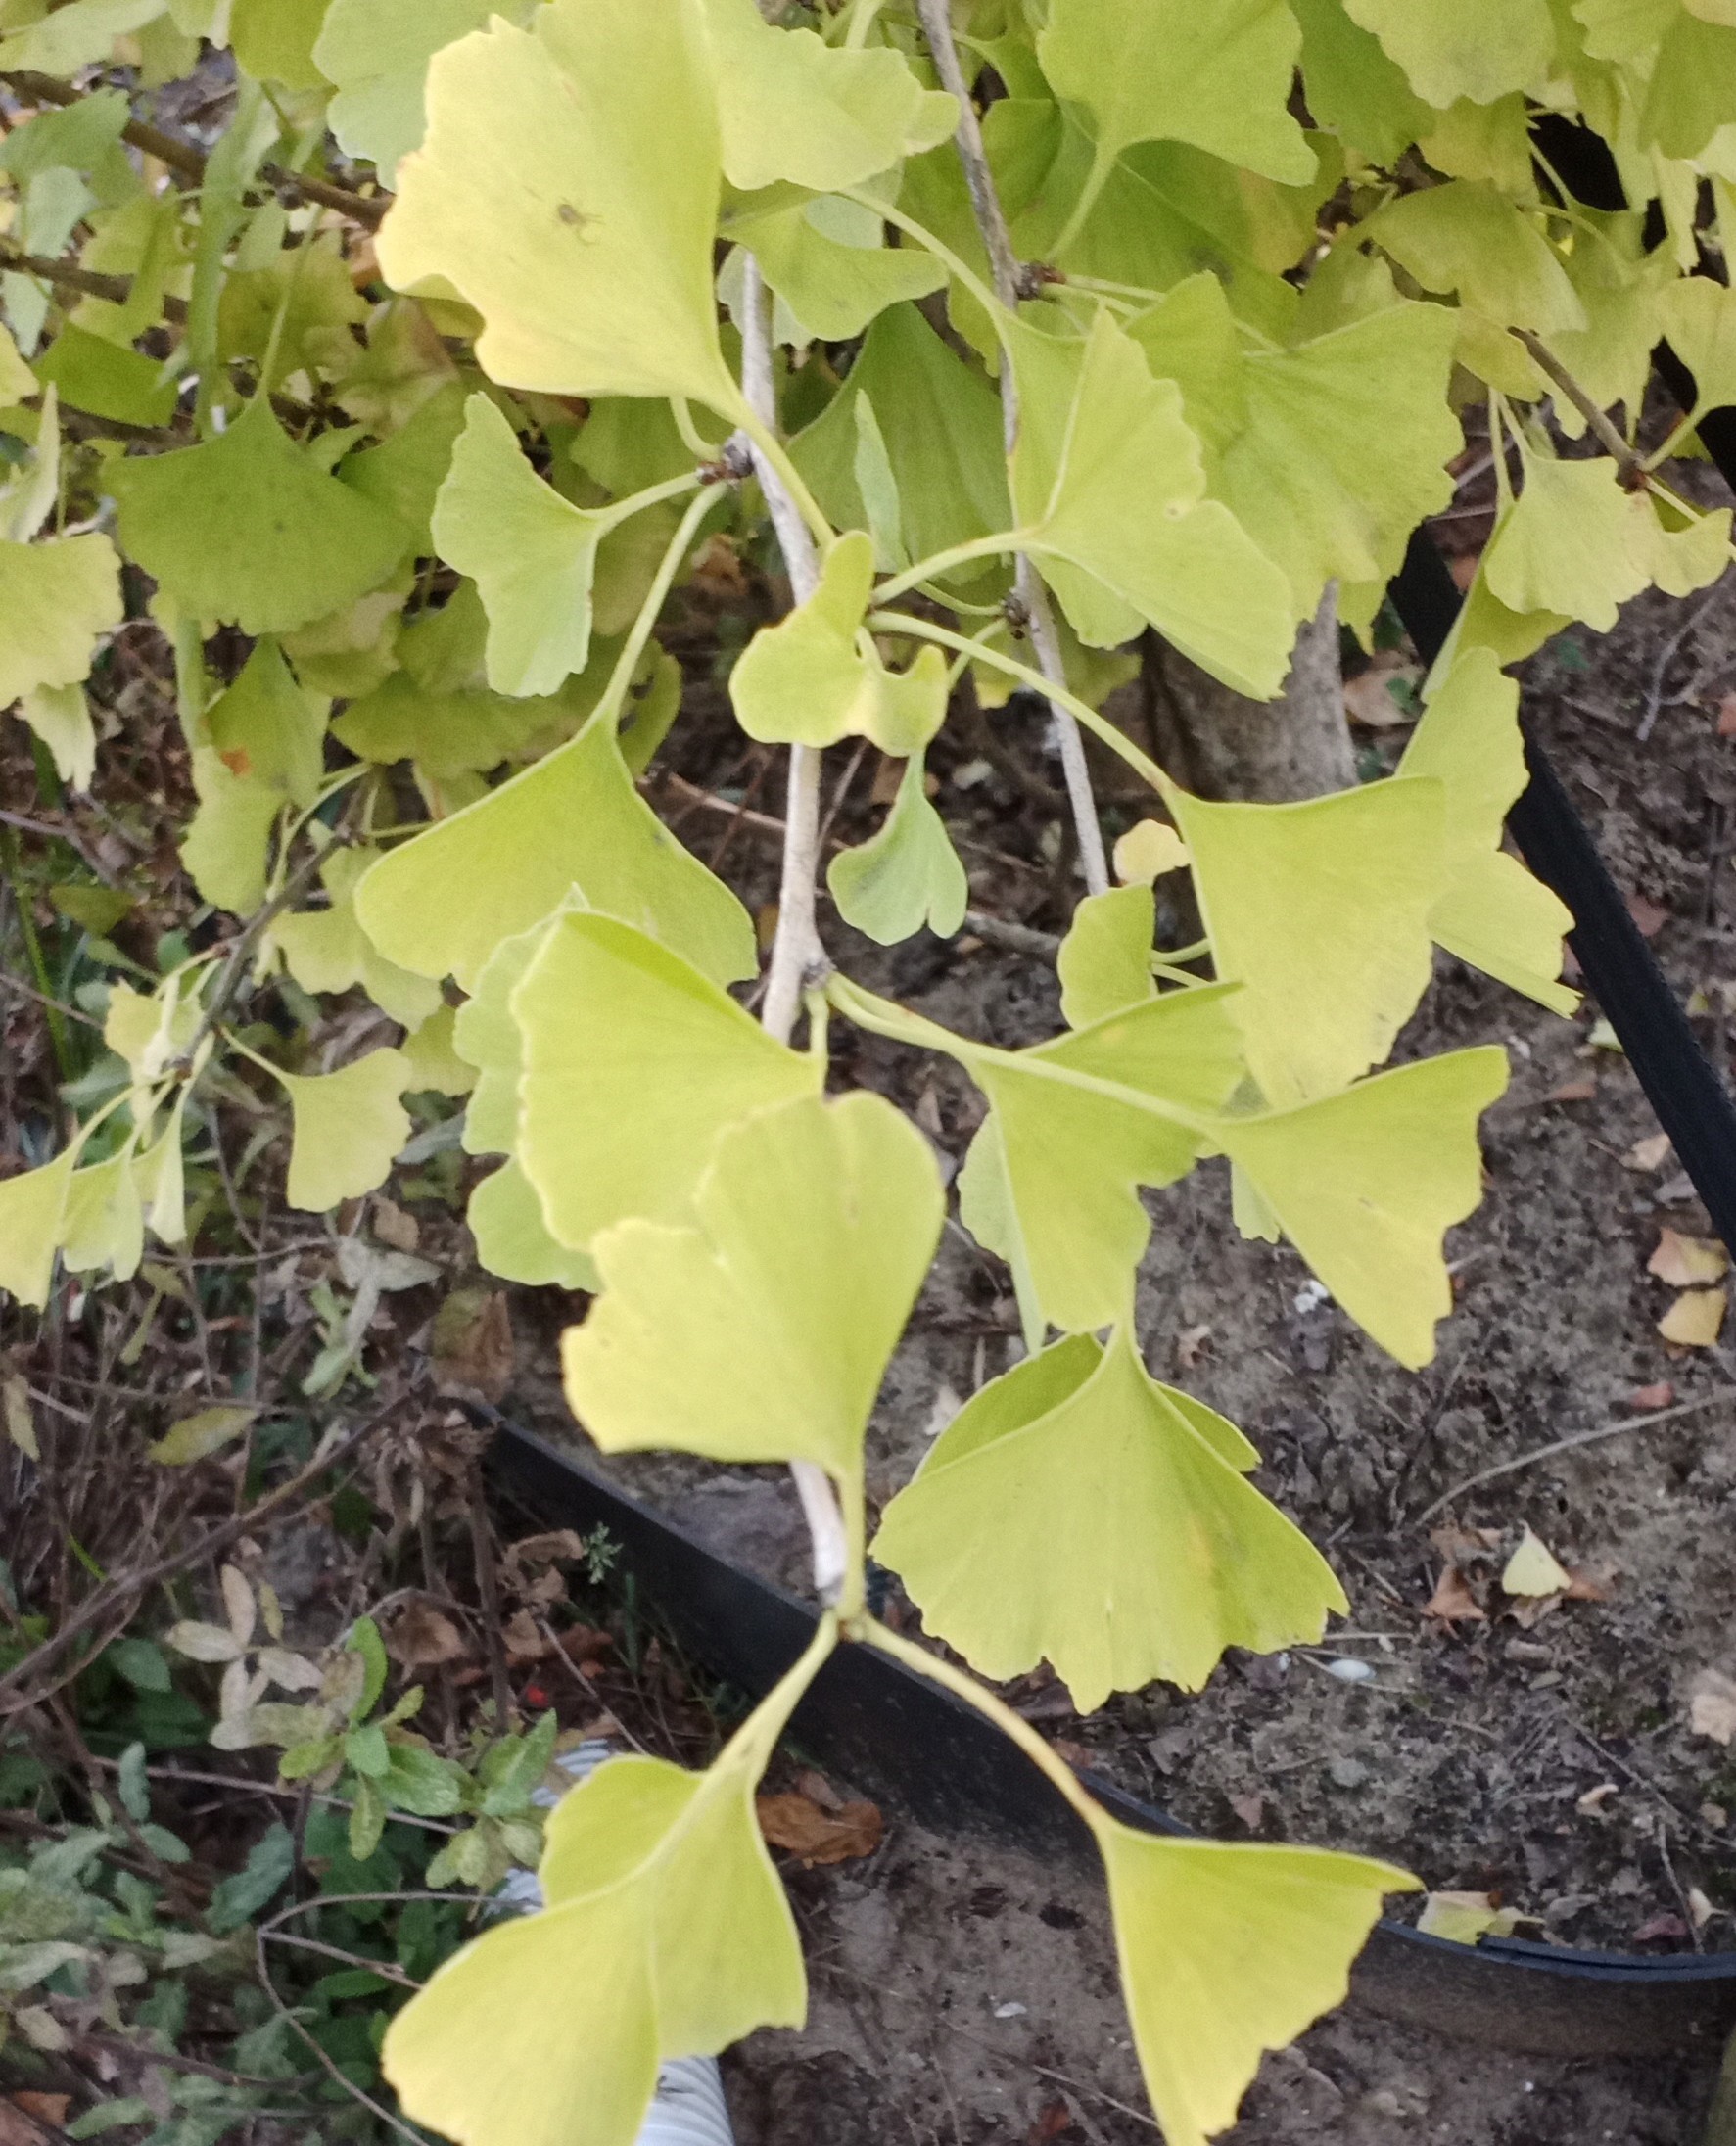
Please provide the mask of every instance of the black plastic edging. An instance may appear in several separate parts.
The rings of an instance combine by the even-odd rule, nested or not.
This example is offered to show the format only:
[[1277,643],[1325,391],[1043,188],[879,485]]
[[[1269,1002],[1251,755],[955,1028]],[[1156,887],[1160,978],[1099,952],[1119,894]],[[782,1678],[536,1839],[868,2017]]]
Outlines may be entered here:
[[[1487,1938],[1474,1947],[1452,1943],[1385,1919],[1377,1926],[1353,1975],[1354,1996],[1370,2010],[1467,2039],[1521,2052],[1575,2057],[1644,2056],[1696,2043],[1710,2052],[1736,2018],[1736,1955],[1640,1957]],[[1094,1852],[1086,1830],[1039,1773],[984,1718],[900,1664],[859,1646],[845,1646],[825,1665],[791,1720],[795,1742],[859,1788],[940,1834],[980,1833],[1042,1861],[1091,1862]],[[615,1487],[577,1451],[559,1448],[490,1411],[498,1432],[490,1453],[490,1474],[546,1526],[604,1527],[622,1545],[626,1565],[684,1650],[749,1698],[763,1696],[805,1648],[817,1620],[813,1608],[720,1557],[655,1512]],[[1118,1818],[1145,1831],[1174,1834],[1188,1831],[1167,1813],[1088,1773],[1086,1784]]]

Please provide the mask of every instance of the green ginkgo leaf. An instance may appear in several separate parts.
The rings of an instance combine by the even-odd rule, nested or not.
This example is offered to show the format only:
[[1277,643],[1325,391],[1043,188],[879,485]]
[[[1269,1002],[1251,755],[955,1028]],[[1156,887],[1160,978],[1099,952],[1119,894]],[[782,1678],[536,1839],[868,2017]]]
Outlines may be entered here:
[[1525,326],[1545,335],[1558,330],[1582,330],[1586,325],[1585,310],[1562,261],[1537,225],[1487,182],[1457,180],[1398,198],[1367,218],[1360,228],[1430,292],[1457,292],[1466,305],[1499,326]]
[[1630,495],[1628,510],[1628,540],[1633,559],[1654,585],[1679,600],[1718,582],[1730,563],[1732,511],[1728,506],[1702,513],[1651,492]]
[[1486,105],[1510,93],[1537,88],[1552,73],[1557,35],[1548,0],[1342,0],[1346,13],[1361,26],[1377,35],[1390,59],[1402,69],[1419,98],[1442,111],[1461,98]]
[[946,1203],[932,1150],[919,1133],[881,1097],[857,1092],[830,1105],[813,1096],[750,1117],[722,1136],[693,1196],[693,1228],[630,1219],[601,1234],[592,1245],[604,1291],[585,1324],[563,1336],[566,1397],[582,1423],[604,1451],[674,1447],[733,1463],[808,1460],[843,1479],[860,1473],[863,1436],[887,1365],[933,1257]]
[[1506,814],[1529,780],[1518,720],[1519,686],[1503,674],[1492,651],[1468,647],[1432,694],[1400,763],[1399,775],[1438,778],[1444,791],[1447,887],[1431,913],[1431,930],[1445,950],[1565,1016],[1574,1010],[1578,996],[1559,981],[1564,937],[1573,917],[1555,894],[1501,849]]
[[499,943],[548,915],[576,886],[592,907],[644,926],[723,982],[738,980],[758,968],[752,922],[734,895],[671,836],[639,795],[624,762],[604,708],[579,735],[501,786],[377,863],[356,893],[357,916],[378,949],[399,965],[435,978],[450,973],[467,989]]
[[1535,453],[1525,455],[1525,486],[1488,546],[1482,567],[1491,593],[1513,612],[1552,611],[1578,619],[1602,633],[1615,626],[1620,605],[1646,587],[1650,575],[1635,554],[1629,499],[1610,459],[1565,460]]
[[[1692,416],[1736,403],[1736,292],[1705,275],[1673,280],[1652,295],[1660,310],[1662,325],[1675,353],[1693,376],[1697,395]],[[1654,333],[1659,323],[1659,314],[1653,316]]]
[[474,578],[488,615],[487,671],[489,684],[495,692],[522,697],[549,695],[587,665],[591,639],[591,596],[598,545],[606,535],[639,509],[638,499],[594,511],[574,506],[538,476],[521,451],[513,428],[492,399],[480,393],[469,397],[466,423],[433,512],[433,536],[440,555],[459,572]]
[[665,2061],[720,2051],[760,2026],[801,2028],[806,2016],[806,1983],[797,1930],[756,1819],[753,1793],[794,1706],[836,1640],[828,1617],[808,1652],[734,1736],[709,1771],[695,1776],[662,1759],[615,1756],[562,1800],[549,1819],[540,1876],[545,1906],[538,1913],[498,1924],[449,1959],[388,2026],[380,2061],[407,2116],[464,2146],[633,2146]]
[[819,193],[853,186],[949,139],[959,121],[958,104],[949,94],[924,88],[902,54],[889,46],[857,50],[828,46],[813,29],[774,29],[752,0],[702,0],[714,51],[724,167],[731,185],[749,193],[784,180]]
[[890,813],[881,828],[865,844],[836,854],[827,869],[827,884],[843,919],[880,945],[899,944],[926,925],[937,937],[951,938],[962,926],[969,897],[968,879],[943,821],[926,795],[923,756],[919,750],[909,760]]
[[127,556],[151,575],[185,616],[236,626],[251,635],[286,633],[347,608],[387,578],[404,553],[407,532],[396,516],[338,481],[284,432],[264,396],[258,396],[223,435],[196,447],[108,464],[105,484],[117,502],[121,544]]
[[[1200,443],[1183,416],[1182,395],[1173,382],[1153,379],[1142,350],[1103,310],[1083,345],[1062,343],[1023,326],[1013,343],[1021,396],[1021,429],[1012,463],[1013,493],[1025,544],[1040,555],[1074,628],[1092,645],[1114,645],[1144,619],[1215,676],[1255,698],[1277,693],[1289,668],[1294,627],[1289,583],[1220,502],[1208,499]],[[1056,560],[1081,571],[1072,577],[1051,571]],[[1092,600],[1091,590],[1112,599],[1108,613]]]
[[436,982],[397,966],[380,956],[355,917],[355,889],[380,853],[341,848],[322,863],[320,876],[330,901],[326,909],[279,915],[268,928],[268,940],[280,950],[289,972],[305,992],[339,994],[360,985],[382,1011],[411,1030],[433,1017],[444,1002]]
[[118,559],[108,536],[93,534],[31,543],[0,541],[0,708],[28,693],[71,687],[88,676],[99,636],[118,626],[123,615]]
[[1298,804],[1212,803],[1174,789],[1167,800],[1192,858],[1195,886],[1219,979],[1244,986],[1236,1010],[1244,1034],[1248,1066],[1269,1103],[1281,1106],[1336,1092],[1384,1058],[1429,983],[1431,970],[1431,913],[1447,887],[1441,788],[1433,781],[1387,781]]
[[1288,108],[1300,45],[1299,28],[1285,0],[1230,0],[1205,10],[1184,0],[1053,0],[1037,53],[1054,93],[1086,108],[1094,127],[1096,167],[1090,191],[1124,150],[1141,141],[1187,142],[1236,164],[1289,184],[1303,184],[1315,175],[1315,156]]
[[[11,407],[32,398],[38,391],[38,382],[32,370],[20,353],[17,343],[10,329],[0,324],[0,407]],[[96,102],[94,95],[88,102]]]
[[1295,617],[1313,617],[1326,583],[1385,582],[1397,571],[1416,524],[1449,503],[1454,486],[1447,465],[1464,444],[1462,428],[1447,402],[1457,317],[1444,306],[1399,303],[1291,348],[1242,350],[1224,288],[1212,274],[1192,278],[1127,326],[1157,375],[1179,382],[1190,420],[1205,442],[1207,482],[1254,540],[1290,576]]
[[434,1093],[455,1098],[468,1096],[476,1086],[477,1071],[458,1056],[453,1047],[456,1008],[440,998],[431,1011],[415,1022],[405,1024],[408,1032],[399,1047],[411,1068],[405,1093]]
[[1137,1832],[1104,1816],[1094,1828],[1106,1870],[1123,1986],[1146,2085],[1168,2146],[1201,2146],[1230,2125],[1265,2052],[1283,2046],[1347,1994],[1350,1967],[1380,1913],[1384,1892],[1417,1889],[1417,1881],[1396,1868],[1365,1858],[1316,1849],[1178,1840]]
[[55,1255],[62,1239],[77,1151],[70,1146],[46,1165],[0,1180],[0,1285],[22,1305],[37,1310],[45,1309],[53,1281]]
[[130,1147],[104,1162],[74,1171],[70,1182],[63,1225],[63,1258],[70,1273],[110,1270],[116,1282],[126,1282],[137,1272],[144,1249],[144,1214],[134,1152]]
[[1386,55],[1377,37],[1349,18],[1342,0],[1290,0],[1302,31],[1301,65],[1309,112],[1317,126],[1334,130],[1341,140],[1381,164],[1391,164],[1428,130],[1437,114],[1410,91],[1404,71]]
[[232,774],[258,782],[303,808],[315,804],[324,771],[323,746],[330,702],[300,687],[273,640],[258,640],[237,678],[207,709],[205,721],[210,742]]
[[71,790],[88,791],[94,779],[97,738],[86,690],[81,683],[61,686],[42,686],[23,694],[17,712],[47,749],[61,780]]
[[251,915],[264,899],[273,832],[288,801],[286,793],[271,783],[233,770],[213,747],[198,745],[191,755],[191,770],[198,804],[180,848],[181,862],[205,901],[240,915]]
[[775,1042],[725,992],[668,947],[611,916],[571,912],[555,920],[513,990],[510,1004],[524,1043],[515,1153],[540,1193],[551,1234],[574,1248],[589,1248],[596,1233],[627,1217],[682,1220],[719,1134],[744,1116],[821,1090],[823,1063]]
[[946,286],[947,270],[930,255],[916,247],[886,248],[880,219],[871,210],[832,197],[822,197],[731,224],[729,234],[754,255],[768,283],[811,340],[847,341],[861,335],[874,317],[895,303],[916,300]]
[[392,185],[399,160],[420,145],[426,128],[425,88],[429,64],[436,52],[497,16],[522,24],[530,11],[530,0],[331,0],[311,55],[317,68],[337,89],[328,109],[328,123],[347,155],[374,162],[384,184]]
[[1481,1196],[1482,1171],[1477,1129],[1481,1112],[1504,1093],[1509,1073],[1504,1050],[1484,1046],[1381,1073],[1339,1095],[1269,1115],[1221,1120],[1220,1143],[1254,1186],[1276,1222],[1339,1304],[1384,1349],[1408,1368],[1419,1369],[1434,1355],[1434,1328],[1452,1309],[1452,1288],[1440,1247],[1445,1231],[1474,1212]]
[[1150,884],[1122,886],[1080,901],[1056,958],[1063,1017],[1071,1029],[1083,1029],[1156,996],[1151,967],[1156,902]]
[[1718,0],[1689,0],[1664,35],[1653,62],[1641,115],[1642,145],[1666,159],[1685,160],[1701,159],[1723,129],[1736,123],[1736,23]]
[[903,757],[921,750],[945,720],[948,667],[938,648],[923,647],[906,674],[891,672],[882,661],[863,624],[874,583],[873,539],[859,530],[837,538],[826,555],[816,592],[780,622],[758,632],[729,674],[730,697],[742,728],[755,740],[825,746],[847,735],[867,736],[887,753]]
[[720,353],[711,265],[721,183],[719,125],[701,0],[666,0],[648,13],[638,0],[548,0],[523,31],[501,21],[438,52],[427,72],[427,138],[399,167],[399,198],[378,238],[382,270],[398,289],[457,292],[484,319],[475,353],[485,371],[505,385],[556,394],[680,396],[710,405],[733,423],[745,406]]
[[1050,1660],[1082,1713],[1096,1712],[1112,1690],[1138,1690],[1157,1677],[1190,1691],[1202,1688],[1230,1645],[1263,1653],[1322,1639],[1329,1611],[1346,1612],[1347,1601],[1330,1566],[1299,1530],[1244,1479],[1257,1457],[1233,1427],[1197,1403],[1150,1379],[1125,1328],[1104,1348],[1086,1336],[1064,1341],[980,1390],[933,1446],[916,1476],[888,1506],[872,1554],[900,1576],[925,1623],[984,1675],[1002,1681]]
[[552,1286],[595,1292],[601,1285],[594,1261],[586,1253],[561,1245],[548,1232],[539,1196],[516,1160],[509,1159],[476,1186],[466,1208],[466,1220],[474,1237],[478,1262],[499,1278],[530,1286]]
[[295,1132],[285,1196],[292,1207],[318,1213],[378,1188],[410,1136],[413,1126],[399,1099],[411,1071],[401,1052],[391,1048],[374,1050],[333,1074],[307,1076],[276,1075],[290,1095]]

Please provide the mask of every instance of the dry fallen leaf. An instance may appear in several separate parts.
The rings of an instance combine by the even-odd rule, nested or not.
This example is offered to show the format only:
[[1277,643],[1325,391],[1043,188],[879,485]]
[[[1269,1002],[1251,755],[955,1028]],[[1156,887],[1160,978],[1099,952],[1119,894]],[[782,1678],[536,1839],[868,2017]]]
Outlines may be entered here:
[[1642,936],[1648,939],[1654,937],[1671,913],[1665,908],[1640,894],[1630,894],[1626,899],[1626,907]]
[[1666,1940],[1678,1942],[1688,1939],[1690,1933],[1687,1925],[1679,1915],[1666,1912],[1654,1915],[1633,1931],[1631,1940],[1635,1944]]
[[1690,1691],[1690,1725],[1692,1732],[1729,1747],[1736,1738],[1736,1681],[1716,1670],[1705,1669],[1696,1676]]
[[7,1373],[0,1380],[0,1419],[11,1441],[27,1459],[40,1462],[40,1454],[27,1385],[23,1377],[14,1373]]
[[1736,691],[1724,696],[1718,704],[1716,733],[1721,738],[1736,737]]
[[466,1651],[465,1641],[453,1621],[425,1599],[418,1598],[410,1601],[386,1630],[385,1642],[389,1655],[401,1665],[414,1670],[460,1658]]
[[1423,1933],[1464,1944],[1474,1944],[1483,1936],[1509,1936],[1522,1919],[1516,1910],[1498,1906],[1494,1895],[1485,1892],[1450,1891],[1430,1892],[1417,1926]]
[[1597,1571],[1582,1567],[1568,1567],[1569,1583],[1565,1593],[1567,1601],[1602,1603],[1612,1600],[1615,1590],[1616,1572],[1614,1568]]
[[384,1195],[376,1194],[372,1203],[372,1228],[374,1236],[382,1244],[404,1253],[414,1253],[419,1249],[420,1227],[416,1219],[404,1209]]
[[1421,667],[1395,650],[1379,653],[1365,669],[1343,685],[1343,701],[1350,720],[1361,727],[1382,729],[1410,724],[1417,720],[1423,675]]
[[1265,1799],[1261,1794],[1251,1794],[1231,1795],[1228,1798],[1231,1808],[1249,1832],[1257,1833],[1263,1825],[1265,1816]]
[[1572,1586],[1572,1575],[1527,1524],[1518,1545],[1503,1569],[1500,1582],[1503,1593],[1511,1597],[1539,1598],[1566,1592]]
[[835,1812],[826,1811],[806,1795],[787,1793],[758,1797],[757,1806],[761,1832],[771,1843],[794,1853],[806,1867],[834,1864],[870,1855],[881,1843],[884,1822],[877,1806],[866,1800],[851,1801]]
[[1192,1370],[1211,1346],[1212,1330],[1208,1325],[1196,1325],[1184,1330],[1176,1336],[1175,1353],[1179,1367],[1184,1370]]
[[1593,1100],[1597,1093],[1597,1085],[1594,1078],[1587,1076],[1564,1084],[1549,1092],[1542,1099],[1547,1103],[1575,1103]]
[[0,2146],[46,2146],[47,2135],[28,2115],[16,2105],[15,2101],[0,2101]]
[[1686,1899],[1695,1930],[1702,1931],[1713,1916],[1722,1912],[1715,1908],[1706,1893],[1697,1887],[1690,1887],[1687,1890]]
[[241,1435],[260,1413],[258,1406],[236,1403],[209,1407],[173,1424],[162,1439],[148,1448],[149,1457],[160,1465],[175,1467],[187,1466],[215,1453]]
[[1675,1399],[1675,1389],[1672,1382],[1665,1380],[1632,1389],[1626,1399],[1626,1406],[1635,1412],[1644,1413],[1659,1412],[1671,1406]]
[[1619,1794],[1619,1784],[1612,1782],[1604,1782],[1581,1795],[1576,1800],[1575,1810],[1584,1816],[1605,1816],[1604,1805]]
[[1647,1263],[1647,1272],[1676,1288],[1696,1287],[1720,1281],[1730,1265],[1725,1247],[1717,1240],[1689,1236],[1665,1226],[1660,1228],[1658,1243]]
[[1661,1132],[1635,1143],[1621,1158],[1624,1167],[1640,1173],[1650,1173],[1662,1167],[1671,1153],[1672,1143],[1668,1134]]
[[506,1295],[498,1291],[473,1288],[455,1290],[446,1298],[433,1320],[431,1349],[440,1392],[478,1396],[491,1405],[498,1404],[512,1383],[515,1366],[515,1348]]
[[1657,1330],[1666,1342],[1684,1347],[1712,1347],[1717,1344],[1726,1310],[1726,1292],[1722,1287],[1687,1289],[1682,1293],[1658,1325]]
[[14,2103],[27,2115],[46,2124],[59,2127],[67,2123],[72,2098],[67,2093],[27,2090],[18,2090],[11,2097]]
[[1442,1571],[1430,1601],[1424,1608],[1423,1614],[1449,1623],[1460,1621],[1486,1621],[1487,1611],[1479,1605],[1463,1576],[1450,1563]]
[[540,1660],[554,1651],[528,1610],[521,1609],[513,1613],[502,1628],[501,1634],[509,1661],[515,1665]]

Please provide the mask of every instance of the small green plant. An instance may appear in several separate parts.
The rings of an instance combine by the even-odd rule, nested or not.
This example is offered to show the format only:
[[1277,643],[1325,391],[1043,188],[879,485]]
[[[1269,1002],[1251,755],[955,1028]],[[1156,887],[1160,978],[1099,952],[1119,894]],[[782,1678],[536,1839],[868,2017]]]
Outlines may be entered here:
[[[383,2061],[407,2112],[472,2146],[567,2137],[631,2146],[661,2062],[804,2013],[796,1930],[752,1819],[753,1787],[799,1693],[837,1644],[882,1648],[991,1715],[1070,1799],[1102,1847],[1138,2053],[1171,2146],[1225,2128],[1260,2057],[1335,2001],[1396,1870],[1321,1850],[1153,1840],[1121,1828],[983,1684],[867,1614],[863,1437],[880,1379],[933,1256],[948,1202],[927,1142],[880,1096],[826,1096],[833,1021],[961,1065],[987,1112],[959,1180],[959,1219],[1011,1273],[1029,1357],[974,1397],[881,1517],[874,1544],[940,1637],[991,1678],[1051,1660],[1085,1706],[1157,1676],[1196,1688],[1226,1650],[1314,1641],[1346,1599],[1325,1560],[1246,1479],[1258,1456],[1238,1428],[1148,1373],[1134,1290],[1154,1192],[1222,1158],[1243,1232],[1290,1241],[1349,1317],[1406,1367],[1426,1364],[1452,1300],[1441,1239],[1479,1198],[1478,1120],[1507,1081],[1498,1048],[1384,1067],[1442,949],[1560,1012],[1563,909],[1500,845],[1525,770],[1509,666],[1575,620],[1599,631],[1644,587],[1686,596],[1727,566],[1731,516],[1698,510],[1664,475],[1707,410],[1736,398],[1736,300],[1699,262],[1731,237],[1736,25],[1719,0],[928,0],[763,11],[750,0],[341,0],[288,7],[0,7],[0,72],[40,107],[0,148],[14,203],[0,387],[13,474],[0,504],[0,681],[66,783],[88,784],[98,751],[82,683],[123,618],[122,563],[153,584],[197,800],[180,854],[206,904],[249,920],[234,937],[101,984],[102,1055],[67,1093],[76,1130],[0,1187],[0,1285],[40,1307],[66,1269],[125,1277],[189,1234],[185,1157],[219,1083],[289,1112],[288,1202],[320,1212],[378,1187],[413,1131],[465,1096],[464,1149],[498,1160],[468,1204],[480,1259],[501,1277],[596,1294],[563,1349],[568,1396],[596,1442],[793,1468],[825,1612],[813,1648],[704,1774],[622,1758],[559,1806],[542,1855],[543,1914],[486,1934],[392,2021]],[[857,740],[904,766],[885,824],[825,870],[837,914],[879,944],[961,928],[970,885],[924,774],[965,674],[991,708],[1027,689],[1053,713],[1085,889],[1058,957],[1063,1031],[1021,1051],[948,1031],[835,969],[818,924],[821,756]],[[1499,495],[1496,528],[1395,774],[1299,805],[1218,803],[1191,794],[1103,712],[1134,638],[1151,631],[1242,695],[1274,696],[1327,588],[1367,634],[1418,522],[1446,505],[1468,402],[1485,405]],[[768,964],[743,903],[661,823],[639,787],[680,713],[681,673],[656,632],[708,530],[762,547],[770,527],[793,601],[727,671],[740,730],[788,754],[781,884]],[[470,1821],[435,1868],[483,1879],[522,1847],[537,1739],[461,1769],[421,1750],[406,1703],[387,1713],[362,1626],[301,1696],[231,1611],[222,1718],[348,1796],[352,1856],[432,1796]],[[238,71],[233,113],[211,155],[142,128],[129,99],[228,37]],[[1602,137],[1633,206],[1583,209],[1531,141],[1543,113]],[[360,1376],[379,1277],[327,1296],[312,1393]],[[1667,440],[1638,443],[1650,348],[1662,324],[1698,385]],[[1150,789],[1113,885],[1085,737]],[[335,1065],[320,1054],[320,1005],[356,992],[402,1034]],[[1155,880],[1186,870],[1204,936],[1160,947]],[[292,1042],[240,1012],[270,982],[306,1019]]]

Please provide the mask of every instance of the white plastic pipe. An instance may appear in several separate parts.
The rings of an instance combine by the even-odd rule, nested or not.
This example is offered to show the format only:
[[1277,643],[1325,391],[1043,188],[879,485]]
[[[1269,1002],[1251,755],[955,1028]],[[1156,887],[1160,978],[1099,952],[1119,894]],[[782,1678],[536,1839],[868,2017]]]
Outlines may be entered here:
[[[635,2146],[735,2146],[717,2059],[695,2056],[663,2065],[653,2099]],[[543,1903],[536,1875],[527,1871],[513,1871],[499,1888],[495,1898],[511,1912],[536,1912]],[[555,1764],[579,1784],[615,1752],[606,1742],[592,1740],[557,1756]],[[560,1798],[545,1788],[535,1793],[532,1801],[550,1809]]]

